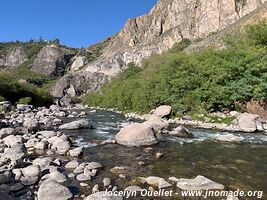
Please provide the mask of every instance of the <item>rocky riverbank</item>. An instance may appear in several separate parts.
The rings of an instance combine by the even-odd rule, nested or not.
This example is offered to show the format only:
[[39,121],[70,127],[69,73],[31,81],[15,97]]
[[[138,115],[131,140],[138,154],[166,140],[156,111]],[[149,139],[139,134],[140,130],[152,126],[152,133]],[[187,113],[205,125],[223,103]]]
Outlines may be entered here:
[[[200,175],[192,179],[178,178],[171,176],[167,179],[161,178],[160,176],[134,177],[132,181],[127,180],[127,172],[128,168],[124,166],[116,166],[112,168],[108,168],[99,161],[97,155],[85,157],[83,146],[75,144],[72,137],[69,133],[76,130],[89,130],[94,128],[89,114],[97,111],[87,109],[81,105],[77,105],[65,107],[60,107],[53,105],[48,108],[43,107],[35,108],[30,105],[18,105],[15,107],[8,102],[1,102],[2,111],[0,122],[1,127],[0,132],[0,197],[6,199],[27,199],[50,200],[84,199],[88,200],[93,199],[103,199],[106,190],[111,192],[111,196],[106,199],[123,199],[122,197],[114,195],[119,191],[128,191],[135,192],[148,191],[152,193],[160,189],[173,190],[171,189],[188,190],[183,186],[188,184],[189,189],[213,189],[220,190],[224,189],[224,185],[211,180],[206,177]],[[138,147],[145,146],[143,151],[149,154],[152,152],[156,162],[164,156],[164,153],[155,151],[153,148],[147,146],[154,145],[161,141],[161,134],[164,133],[181,138],[190,138],[194,137],[186,127],[178,127],[168,132],[168,127],[171,121],[163,118],[169,115],[170,107],[161,107],[151,113],[149,119],[142,123],[134,123],[126,126],[119,131],[114,140],[112,139],[100,141],[99,144],[103,146],[114,145],[121,145],[131,147]],[[240,142],[243,138],[232,135],[224,136],[218,135],[217,141],[230,142]],[[115,179],[121,179],[121,182],[125,182],[124,187],[118,187],[115,183]],[[139,167],[147,164],[142,161],[138,161]],[[162,199],[160,198],[152,197],[151,199]],[[98,195],[91,194],[96,192]],[[203,186],[202,182],[206,182]]]
[[[207,129],[234,132],[257,133],[257,132],[267,134],[267,121],[262,118],[258,115],[250,113],[240,113],[236,111],[233,111],[226,114],[219,112],[210,114],[211,117],[216,117],[216,121],[222,121],[220,122],[216,122],[210,118],[203,115],[198,116],[204,120],[193,120],[191,116],[183,116],[179,118],[170,119],[166,119],[168,123],[188,126],[190,127]],[[143,120],[148,120],[155,115],[158,116],[157,112],[164,112],[160,115],[164,114],[166,116],[170,115],[171,110],[171,106],[161,106],[156,109],[151,111],[149,114],[141,115],[137,113],[128,113],[124,115],[129,118],[133,118]],[[223,122],[225,118],[231,119],[231,123],[227,124]]]

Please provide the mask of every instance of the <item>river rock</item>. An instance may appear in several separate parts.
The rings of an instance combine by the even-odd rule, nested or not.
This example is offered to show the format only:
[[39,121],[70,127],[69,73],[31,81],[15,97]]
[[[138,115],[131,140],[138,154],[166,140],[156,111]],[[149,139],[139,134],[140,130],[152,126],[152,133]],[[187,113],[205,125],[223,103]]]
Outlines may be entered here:
[[0,173],[0,185],[3,184],[9,183],[10,182],[11,174],[9,171],[5,171],[4,173]]
[[21,170],[24,176],[30,176],[28,177],[36,176],[38,177],[40,175],[41,171],[40,166],[38,165],[31,165],[27,167],[22,169]]
[[158,109],[157,107],[153,114],[154,115],[162,118],[165,117],[169,116],[171,112],[172,109],[171,106],[165,105],[161,105],[163,106],[159,106]]
[[61,130],[70,130],[81,129],[92,128],[91,122],[89,120],[83,119],[81,120],[75,121],[61,125],[59,128]]
[[92,193],[94,194],[98,192],[99,192],[99,185],[98,184],[94,185],[94,187],[92,189]]
[[21,169],[12,169],[12,172],[15,176],[15,180],[17,181],[21,178],[22,174],[22,173]]
[[83,174],[78,174],[80,175],[77,175],[76,179],[79,181],[87,181],[91,180],[91,177],[87,175]]
[[160,141],[159,140],[156,135],[155,132],[152,127],[146,124],[142,123],[135,123],[121,129],[119,133],[117,134],[115,138],[117,143],[122,145],[130,147],[137,146],[146,146],[156,144]]
[[160,189],[167,188],[167,187],[171,187],[172,185],[162,178],[160,177],[151,176],[146,178],[140,177],[140,181],[141,179],[144,183],[145,182],[150,185],[156,186]]
[[35,149],[44,150],[48,148],[48,146],[47,142],[43,141],[36,143],[34,146]]
[[37,120],[31,119],[26,119],[23,124],[23,128],[24,127],[31,131],[37,131],[39,128],[39,124]]
[[98,169],[102,168],[102,164],[101,164],[97,162],[91,162],[87,164],[86,168],[90,169],[88,170]]
[[169,122],[168,121],[157,116],[151,115],[153,116],[149,116],[147,121],[143,123],[150,126],[154,129],[152,130],[156,131],[158,133],[162,132],[161,131],[169,126]]
[[19,137],[12,135],[8,135],[10,136],[5,137],[3,140],[6,146],[11,147],[18,144],[22,143],[21,137],[20,139]]
[[74,169],[78,167],[79,166],[79,162],[77,160],[73,160],[69,162],[65,165],[65,168],[70,169]]
[[111,179],[109,178],[104,178],[103,181],[104,187],[111,185]]
[[100,191],[102,192],[98,192],[94,194],[89,195],[85,200],[123,200],[123,197],[115,195],[111,195],[107,196],[106,193],[106,191]]
[[135,192],[139,192],[143,189],[141,187],[137,186],[129,186],[125,188],[125,191]]
[[50,174],[46,174],[46,175],[41,178],[43,179],[48,179],[57,181],[58,183],[62,183],[66,181],[67,181],[66,176],[55,169],[56,170],[50,171]]
[[4,191],[0,191],[0,197],[4,200],[15,200],[15,198],[14,198],[8,194],[8,193]]
[[176,128],[170,132],[169,131],[169,135],[170,135],[183,138],[193,138],[193,134],[186,128],[182,126],[180,126]]
[[174,182],[177,182],[177,187],[183,190],[188,190],[192,191],[199,190],[222,190],[224,189],[224,185],[221,184],[213,181],[203,176],[200,175],[193,179],[183,179],[185,178],[178,179]]
[[72,194],[68,188],[58,183],[57,181],[48,179],[42,182],[38,190],[37,195],[38,200],[67,200],[71,199],[73,195]]
[[10,191],[18,191],[24,188],[24,185],[20,183],[16,183],[10,186]]
[[4,149],[4,153],[2,155],[3,160],[4,158],[9,159],[12,161],[22,161],[22,159],[26,156],[27,150],[24,144],[17,144],[15,145],[10,148],[6,148]]
[[70,156],[75,157],[76,157],[80,156],[83,152],[83,147],[78,147],[76,148],[75,148],[71,150],[69,150],[69,152]]
[[69,142],[65,141],[64,141],[57,143],[56,148],[59,155],[64,155],[69,151],[70,147],[70,146]]
[[15,133],[15,129],[13,128],[2,128],[0,131],[0,139],[2,139],[6,137]]
[[36,184],[39,180],[39,177],[37,176],[22,176],[20,179],[21,183],[25,186],[28,186]]
[[41,169],[42,172],[44,169],[48,169],[50,165],[52,162],[51,158],[45,157],[43,158],[37,158],[34,160],[33,160],[32,164],[35,165],[39,165]]
[[23,111],[30,110],[34,107],[32,105],[22,104],[17,104],[17,106],[16,106],[19,111]]
[[238,114],[237,119],[238,125],[241,131],[248,132],[255,132],[257,130],[257,126],[256,121],[259,117],[258,115],[249,113],[243,113],[239,115]]
[[54,131],[40,131],[35,134],[40,135],[41,135],[45,138],[50,138],[57,135]]
[[0,103],[0,111],[1,111],[5,112],[3,113],[11,111],[12,107],[12,106],[11,102],[7,101],[3,101],[1,102]]
[[217,134],[215,136],[215,140],[221,141],[224,142],[241,142],[245,139],[244,138],[240,136],[236,136],[232,134],[227,134],[223,135]]

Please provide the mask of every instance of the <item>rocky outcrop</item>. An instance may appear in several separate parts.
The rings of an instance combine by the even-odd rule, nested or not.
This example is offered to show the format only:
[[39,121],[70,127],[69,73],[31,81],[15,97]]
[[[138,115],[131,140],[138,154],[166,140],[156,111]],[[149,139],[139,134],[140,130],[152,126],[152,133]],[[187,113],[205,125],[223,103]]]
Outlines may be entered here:
[[197,38],[205,38],[210,34],[224,29],[260,6],[265,0],[258,1],[256,0],[252,0],[246,3],[237,3],[237,0],[230,0],[214,1],[206,0],[202,1],[194,0],[185,1],[177,0],[166,0],[168,1],[159,0],[149,13],[140,17],[129,19],[126,23],[122,30],[118,33],[116,37],[112,38],[108,47],[104,49],[102,58],[93,63],[88,64],[86,68],[87,71],[100,71],[105,73],[111,75],[124,68],[129,62],[139,63],[145,58],[149,57],[152,53],[161,53],[169,49],[176,43],[180,41],[184,38],[194,39]]
[[0,62],[0,68],[10,71],[17,69],[18,67],[26,61],[27,61],[27,48],[23,46],[17,46],[19,47],[14,47],[9,49],[7,53],[7,55],[3,56],[3,57]]
[[102,85],[108,81],[108,76],[103,73],[93,72],[85,72],[81,73],[72,73],[65,76],[60,79],[53,88],[51,94],[56,97],[68,96],[72,96],[72,95],[74,91],[76,95],[80,95],[87,92],[92,92],[98,90],[101,86]]
[[53,45],[48,45],[42,48],[40,52],[38,53],[37,57],[34,61],[33,63],[32,70],[41,74],[48,76],[58,76],[63,75],[64,72],[70,59],[74,56],[74,52],[68,49],[52,44]]

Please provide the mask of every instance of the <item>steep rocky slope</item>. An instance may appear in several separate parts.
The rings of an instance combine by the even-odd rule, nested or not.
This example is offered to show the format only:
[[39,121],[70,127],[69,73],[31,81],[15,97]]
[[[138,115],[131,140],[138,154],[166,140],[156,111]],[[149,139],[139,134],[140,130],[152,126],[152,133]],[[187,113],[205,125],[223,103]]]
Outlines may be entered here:
[[[133,62],[139,64],[146,58],[155,53],[161,53],[171,48],[176,43],[180,41],[184,38],[194,39],[205,38],[214,33],[224,29],[263,5],[266,0],[221,0],[217,1],[209,0],[159,0],[148,14],[128,20],[123,28],[118,34],[106,41],[107,45],[103,50],[102,55],[95,61],[84,65],[83,70],[77,70],[75,73],[71,72],[66,76],[62,78],[63,80],[59,81],[53,92],[54,95],[61,96],[69,86],[62,83],[68,83],[80,76],[92,77],[92,74],[99,74],[98,77],[106,77],[103,79],[94,79],[97,83],[97,88],[109,78],[113,76],[126,67],[129,63]],[[84,81],[86,81],[91,92],[90,84],[96,85],[95,82],[91,82],[92,78],[87,81],[85,77]],[[80,91],[80,84],[74,84],[74,88]]]

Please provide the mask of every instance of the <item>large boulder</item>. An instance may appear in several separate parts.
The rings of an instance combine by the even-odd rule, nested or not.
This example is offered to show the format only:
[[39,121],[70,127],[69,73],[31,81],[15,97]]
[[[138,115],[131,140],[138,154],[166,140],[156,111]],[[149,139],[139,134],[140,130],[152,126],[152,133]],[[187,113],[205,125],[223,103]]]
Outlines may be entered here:
[[167,105],[161,105],[163,106],[159,106],[158,109],[157,107],[153,114],[154,115],[159,117],[163,117],[161,118],[169,116],[171,113],[172,107]]
[[237,123],[238,129],[239,127],[241,131],[248,132],[255,132],[257,130],[257,126],[256,122],[258,118],[259,120],[259,116],[255,114],[247,113],[243,113],[239,115],[238,115],[236,119],[237,119]]
[[52,44],[53,45],[48,45],[42,48],[42,50],[38,53],[37,57],[34,61],[33,63],[32,70],[41,74],[48,76],[58,76],[63,75],[69,61],[74,54],[75,53],[65,48],[60,47],[56,45]]
[[68,188],[60,184],[56,181],[54,180],[48,179],[44,181],[43,181],[40,186],[38,190],[37,195],[38,200],[67,200],[71,199],[73,195],[72,194]]
[[152,115],[153,116],[149,116],[147,121],[143,123],[145,124],[152,127],[153,129],[156,133],[160,133],[163,129],[165,129],[169,126],[169,122],[167,120],[163,119],[160,117]]
[[173,130],[170,132],[169,131],[169,135],[177,137],[186,138],[192,138],[194,137],[192,133],[186,128],[182,126],[179,126]]
[[61,130],[72,130],[79,129],[92,128],[92,125],[90,121],[85,119],[83,119],[81,120],[75,121],[61,125],[59,128]]
[[135,123],[121,129],[120,131],[116,136],[116,142],[119,144],[130,147],[137,146],[146,146],[156,144],[160,141],[159,140],[156,135],[156,133],[152,127],[146,124],[142,123]]

